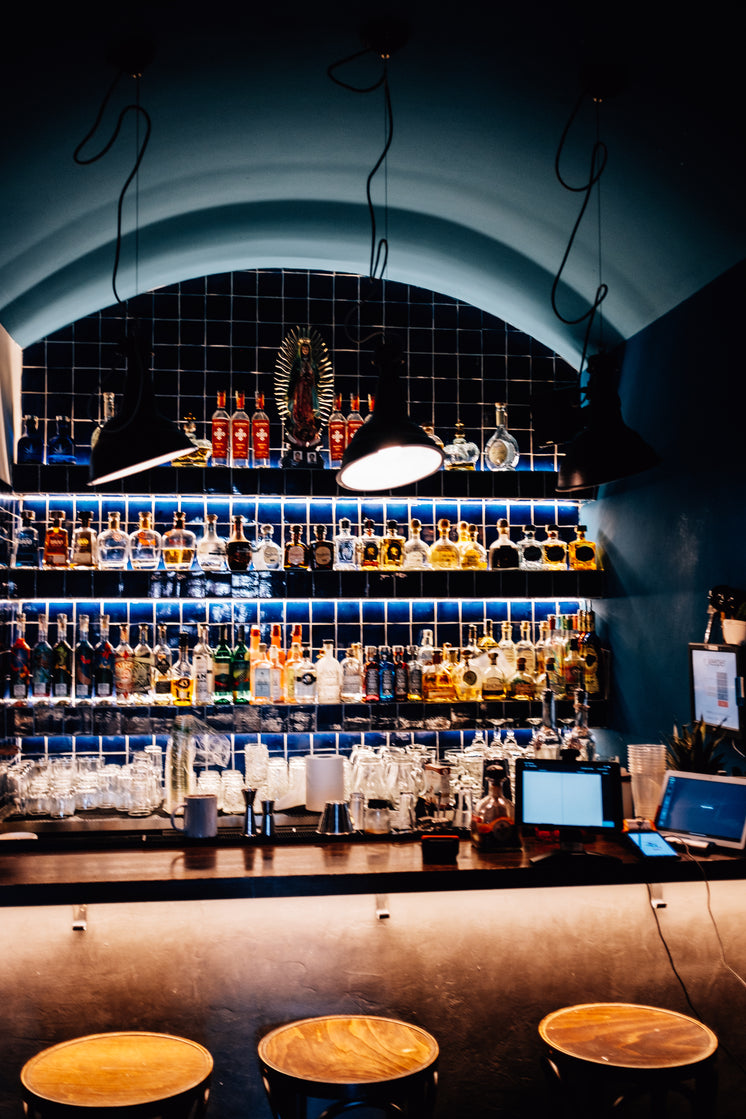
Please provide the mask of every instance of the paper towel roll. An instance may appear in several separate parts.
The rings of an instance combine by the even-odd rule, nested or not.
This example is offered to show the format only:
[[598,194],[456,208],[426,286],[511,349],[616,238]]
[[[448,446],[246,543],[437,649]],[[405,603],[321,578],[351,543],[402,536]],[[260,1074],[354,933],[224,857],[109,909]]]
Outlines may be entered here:
[[344,758],[339,755],[311,755],[306,760],[306,807],[309,811],[322,812],[327,802],[344,800]]

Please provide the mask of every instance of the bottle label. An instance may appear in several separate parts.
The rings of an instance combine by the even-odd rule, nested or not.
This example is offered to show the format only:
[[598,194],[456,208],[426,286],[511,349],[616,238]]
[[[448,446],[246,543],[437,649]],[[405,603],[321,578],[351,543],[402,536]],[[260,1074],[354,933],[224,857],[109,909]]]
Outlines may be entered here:
[[132,690],[139,693],[145,693],[150,690],[151,674],[151,661],[146,657],[135,657],[132,661]]
[[191,678],[187,676],[182,676],[174,680],[173,687],[175,698],[177,702],[188,703],[190,699],[191,687]]
[[287,550],[287,565],[291,567],[303,566],[305,559],[305,548],[301,545],[289,544]]
[[117,657],[115,662],[114,673],[115,690],[118,695],[129,695],[132,689],[132,657]]
[[505,442],[501,439],[495,439],[494,442],[490,442],[486,449],[488,460],[494,465],[499,466],[505,463],[509,456],[509,449]]
[[490,677],[484,676],[482,683],[482,698],[485,700],[496,700],[503,695],[503,685],[502,680],[498,677]]
[[540,545],[534,544],[528,544],[523,549],[523,558],[525,563],[541,563],[542,554]]
[[337,563],[351,564],[354,563],[354,542],[352,538],[345,538],[337,542]]
[[379,554],[379,546],[377,541],[363,541],[362,548],[362,566],[378,566]]
[[574,550],[575,554],[575,559],[579,562],[585,564],[593,561],[595,554],[595,549],[590,545],[586,543],[581,543],[576,545]]
[[329,423],[329,440],[330,462],[337,463],[341,461],[344,453],[346,442],[346,424],[344,420],[334,420]]
[[565,549],[563,544],[544,544],[544,554],[547,562],[552,563],[563,563],[565,559]]
[[318,569],[327,569],[332,567],[333,557],[333,551],[331,545],[324,541],[318,542],[314,545],[314,566]]
[[228,433],[229,425],[226,419],[213,419],[211,429],[212,459],[226,459],[228,455]]
[[270,427],[268,419],[260,419],[255,417],[252,426],[252,448],[255,461],[260,460],[268,459],[270,452]]
[[464,671],[462,679],[464,684],[468,687],[474,687],[478,680],[478,674],[472,669],[468,669]]
[[254,679],[254,697],[258,699],[270,699],[270,670],[266,667],[262,667],[255,670]]
[[227,555],[228,565],[231,570],[244,571],[248,569],[250,565],[252,553],[250,543],[242,541],[229,541],[227,548]]
[[249,434],[249,420],[234,419],[231,424],[231,452],[232,460],[235,464],[248,462]]
[[348,447],[354,435],[363,425],[362,419],[358,420],[357,419],[353,420],[348,419],[346,423],[346,445]]
[[278,569],[281,565],[281,552],[278,545],[271,541],[267,541],[262,547],[262,554],[265,567],[269,570]]
[[387,541],[386,554],[386,563],[392,566],[400,566],[402,561],[403,553],[403,542],[395,539]]
[[501,545],[496,550],[497,558],[497,562],[496,566],[500,569],[508,569],[518,567],[518,558],[517,551],[513,546],[505,545]]

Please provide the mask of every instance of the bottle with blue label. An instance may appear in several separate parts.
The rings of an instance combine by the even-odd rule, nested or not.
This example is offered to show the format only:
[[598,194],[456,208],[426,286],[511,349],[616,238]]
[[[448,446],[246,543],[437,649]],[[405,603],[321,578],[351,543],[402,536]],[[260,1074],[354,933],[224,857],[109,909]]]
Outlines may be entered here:
[[21,514],[21,525],[17,531],[15,545],[13,562],[15,567],[39,567],[39,537],[37,529],[33,526],[34,514],[32,510],[23,510]]
[[351,531],[351,522],[348,518],[344,517],[339,520],[339,531],[334,538],[334,569],[339,570],[356,570],[356,540]]
[[47,447],[47,464],[75,464],[76,460],[74,444],[70,431],[70,418],[65,416],[56,416],[56,430],[49,440]]
[[380,701],[386,702],[393,701],[395,697],[396,671],[396,667],[392,659],[390,647],[382,646],[379,650],[379,695]]
[[51,693],[51,683],[53,650],[47,639],[48,625],[48,618],[44,615],[39,615],[37,622],[38,627],[37,641],[32,650],[31,657],[31,694],[34,699],[49,700]]

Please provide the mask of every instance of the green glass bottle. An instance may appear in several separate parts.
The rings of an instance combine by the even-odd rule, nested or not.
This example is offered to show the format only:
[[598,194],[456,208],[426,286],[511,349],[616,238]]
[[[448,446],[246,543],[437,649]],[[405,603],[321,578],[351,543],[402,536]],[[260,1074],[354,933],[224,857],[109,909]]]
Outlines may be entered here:
[[232,652],[228,642],[228,626],[221,626],[219,643],[213,653],[213,698],[215,704],[229,704],[233,702]]
[[248,704],[251,698],[250,685],[250,665],[249,650],[245,642],[245,628],[242,624],[237,629],[237,641],[232,653],[231,666],[233,701],[236,704]]

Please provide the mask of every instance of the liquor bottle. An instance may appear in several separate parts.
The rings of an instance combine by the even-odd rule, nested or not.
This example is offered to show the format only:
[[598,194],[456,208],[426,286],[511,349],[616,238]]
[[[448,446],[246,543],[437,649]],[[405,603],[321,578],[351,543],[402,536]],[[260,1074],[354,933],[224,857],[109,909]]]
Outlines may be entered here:
[[72,694],[73,662],[73,650],[66,640],[67,630],[67,614],[57,614],[57,642],[53,648],[51,680],[51,691],[53,700],[64,703],[70,700]]
[[162,553],[164,565],[168,570],[186,571],[191,568],[196,552],[196,534],[185,527],[186,514],[182,512],[173,512],[173,526],[164,533],[162,539]]
[[334,539],[334,570],[355,570],[356,539],[351,532],[351,522],[348,518],[344,517],[339,520],[339,530]]
[[526,671],[533,677],[536,673],[536,655],[534,645],[531,639],[531,624],[528,620],[520,622],[520,638],[516,645],[516,658],[524,658]]
[[462,569],[471,570],[485,570],[487,566],[487,551],[479,541],[478,536],[479,529],[477,525],[468,526],[468,534],[466,542],[460,550],[460,565]]
[[226,541],[217,535],[217,514],[207,514],[204,533],[197,545],[196,557],[199,567],[205,572],[222,572],[226,570],[227,562],[227,548]]
[[195,418],[192,413],[187,413],[182,422],[184,433],[189,441],[193,445],[194,450],[173,460],[170,465],[178,467],[193,467],[202,468],[206,466],[212,452],[212,444],[210,440],[197,438],[197,427]]
[[541,570],[543,566],[543,560],[541,544],[535,540],[536,527],[532,525],[526,525],[523,529],[523,534],[517,545],[519,554],[519,564],[522,569],[529,570]]
[[481,690],[482,699],[486,701],[496,701],[502,699],[505,693],[505,677],[498,664],[498,652],[496,648],[491,648],[487,654],[489,663],[482,673]]
[[108,517],[108,528],[99,534],[98,541],[98,560],[99,568],[121,570],[126,568],[129,557],[129,537],[120,527],[121,520],[119,512],[109,512]]
[[285,660],[285,654],[282,641],[282,626],[278,623],[271,624],[270,639],[270,644],[269,651],[270,657],[273,647],[277,652],[277,661],[280,666],[284,668]]
[[310,545],[310,566],[312,570],[332,570],[334,558],[334,544],[326,539],[326,526],[317,524],[314,529],[315,538]]
[[48,442],[47,449],[47,464],[75,464],[76,460],[74,445],[70,432],[70,418],[66,416],[56,416],[56,430]]
[[520,457],[517,441],[509,432],[507,428],[507,413],[504,403],[496,403],[496,429],[485,446],[484,457],[486,468],[493,471],[506,471],[515,470]]
[[232,531],[226,547],[226,558],[229,570],[233,572],[243,572],[249,569],[252,559],[252,546],[243,531],[243,523],[244,519],[242,515],[237,514],[232,517]]
[[404,650],[403,646],[394,646],[392,651],[393,655],[394,669],[394,697],[396,701],[400,702],[408,700],[409,696],[409,674],[407,662],[404,658]]
[[597,570],[597,547],[595,542],[586,539],[587,526],[579,524],[575,527],[575,539],[568,544],[568,565],[573,570]]
[[350,397],[350,412],[347,417],[346,422],[346,438],[345,447],[349,446],[355,434],[362,426],[364,422],[360,413],[360,404],[359,395],[352,394]]
[[165,624],[158,624],[158,641],[153,651],[152,691],[154,703],[158,705],[169,705],[171,701],[172,657],[167,641],[167,632]]
[[328,432],[330,463],[333,467],[341,462],[346,445],[346,421],[341,409],[342,398],[341,394],[334,397],[334,407],[328,421]]
[[404,538],[398,531],[398,523],[394,518],[386,521],[386,532],[382,538],[379,565],[382,570],[399,570],[402,565],[404,552]]
[[26,619],[24,613],[19,613],[16,620],[17,628],[17,636],[11,647],[10,654],[10,698],[17,701],[23,701],[28,698],[31,679],[31,649],[26,640],[25,635]]
[[587,694],[581,687],[575,690],[574,706],[575,714],[575,722],[564,742],[563,749],[573,750],[577,752],[577,757],[584,761],[593,761],[595,754],[595,739],[588,726],[589,707],[587,701]]
[[89,616],[83,614],[78,616],[78,626],[79,638],[74,651],[75,685],[74,693],[76,701],[92,699],[94,687],[94,650],[89,640]]
[[128,703],[132,696],[133,674],[133,650],[129,642],[129,626],[125,624],[120,624],[120,642],[115,651],[114,666],[114,691],[117,701],[121,703]]
[[368,422],[371,418],[374,412],[375,406],[375,394],[367,394],[368,412],[365,418],[364,422]]
[[252,447],[252,459],[254,467],[264,468],[270,466],[270,425],[269,418],[264,409],[265,405],[264,394],[258,392],[255,397],[255,411],[252,417],[251,427]]
[[36,643],[31,650],[31,694],[34,699],[48,699],[51,694],[51,681],[53,657],[53,651],[47,639],[48,622],[46,616],[39,615],[37,619],[38,630]]
[[343,660],[341,665],[342,673],[342,681],[340,691],[340,698],[343,703],[360,703],[362,699],[362,667],[359,644],[353,643],[348,650],[347,656]]
[[335,655],[334,645],[333,641],[324,641],[321,654],[316,664],[317,684],[317,702],[321,704],[340,703],[343,678],[342,666]]
[[407,674],[408,688],[407,699],[411,701],[419,701],[423,699],[422,686],[422,679],[423,667],[419,659],[417,646],[411,644],[407,651]]
[[551,649],[551,645],[549,637],[549,625],[548,621],[544,620],[539,623],[539,638],[535,644],[534,648],[535,658],[535,666],[534,671],[537,679],[541,678],[545,671],[545,666],[547,657]]
[[287,542],[285,546],[284,565],[286,569],[307,569],[309,565],[309,550],[307,544],[301,539],[302,529],[301,525],[293,525],[291,528],[291,537]]
[[542,543],[542,556],[544,569],[555,570],[564,570],[566,566],[567,545],[559,537],[559,530],[557,525],[546,525],[547,538]]
[[457,538],[455,542],[461,556],[464,547],[468,544],[469,538],[468,534],[469,524],[464,520],[458,521],[457,530]]
[[467,653],[472,658],[478,657],[480,652],[477,642],[477,625],[472,623],[468,627],[466,639],[461,651],[462,657]]
[[433,631],[429,629],[425,629],[422,633],[421,643],[418,652],[418,662],[423,666],[433,663],[435,652],[433,638]]
[[132,665],[132,695],[135,703],[149,704],[152,697],[152,681],[154,669],[154,653],[148,642],[148,624],[140,624],[139,629],[139,640],[133,652]]
[[214,651],[212,659],[213,669],[213,698],[216,705],[231,704],[233,699],[232,652],[228,642],[228,626],[221,627],[219,644]]
[[171,693],[172,701],[175,706],[191,706],[193,702],[193,690],[192,665],[189,657],[188,646],[188,637],[187,633],[180,633],[179,638],[179,649],[177,659],[173,666],[171,676]]
[[561,746],[561,738],[557,726],[555,708],[555,693],[545,678],[543,687],[541,691],[542,709],[541,721],[532,738],[532,746],[536,757],[546,759],[558,759]]
[[258,660],[261,641],[261,627],[257,624],[253,624],[250,629],[250,636],[248,648],[248,658],[251,666]]
[[493,620],[489,618],[485,618],[483,625],[483,633],[478,642],[478,646],[481,655],[497,649],[498,643],[494,637],[493,632]]
[[453,702],[456,698],[450,661],[450,652],[447,646],[442,650],[435,650],[432,663],[423,667],[423,697],[426,702]]
[[16,452],[16,460],[17,464],[32,463],[40,464],[43,459],[43,438],[39,430],[38,419],[35,415],[28,415],[23,417],[24,429],[24,434],[18,441]]
[[138,516],[138,528],[129,535],[129,546],[130,562],[133,569],[138,570],[156,570],[160,561],[162,546],[161,536],[153,527],[153,517],[150,511],[141,511]]
[[114,393],[110,392],[102,392],[102,399],[103,403],[102,410],[102,416],[100,420],[96,425],[92,433],[90,442],[91,450],[95,447],[98,441],[103,426],[116,415],[116,398]]
[[364,570],[378,569],[380,564],[380,554],[381,542],[375,531],[375,525],[373,519],[365,518],[363,526],[363,531],[358,540],[358,557],[357,566]]
[[309,704],[316,702],[317,680],[317,670],[310,658],[309,650],[306,646],[303,650],[301,661],[294,666],[294,698],[296,703]]
[[114,693],[114,675],[115,653],[109,639],[109,615],[101,615],[99,623],[99,640],[94,648],[93,667],[95,693],[98,700],[110,702]]
[[580,653],[578,636],[576,632],[570,630],[570,636],[565,652],[562,665],[562,671],[565,687],[564,691],[567,698],[573,698],[576,690],[584,686],[583,663]]
[[70,554],[70,567],[75,568],[85,568],[92,569],[96,567],[98,562],[98,554],[97,533],[91,528],[92,512],[82,510],[79,514],[80,525],[75,528],[73,532]]
[[583,619],[583,633],[580,643],[580,653],[583,669],[583,682],[586,693],[590,699],[600,698],[604,695],[605,687],[603,672],[603,650],[595,629],[595,611],[589,610],[584,612]]
[[468,648],[462,651],[462,658],[458,663],[453,674],[453,681],[457,700],[462,702],[479,700],[482,694],[481,681],[481,674],[478,667],[471,663],[472,653]]
[[17,567],[39,567],[39,537],[37,529],[33,526],[34,514],[32,510],[24,509],[21,513],[21,526],[17,529],[13,558],[13,564]]
[[444,469],[450,471],[474,471],[480,455],[479,449],[476,444],[466,439],[464,432],[464,424],[460,421],[456,421],[454,439],[444,447],[445,456],[444,463]]
[[217,391],[217,407],[211,418],[211,465],[216,466],[225,466],[229,465],[230,439],[230,418],[226,409],[226,393],[222,391]]
[[414,518],[410,522],[410,535],[404,545],[402,565],[402,570],[430,570],[430,564],[428,556],[429,548],[421,538],[422,525],[419,519]]
[[550,690],[556,698],[563,698],[565,694],[565,683],[563,673],[555,654],[549,654],[546,659],[544,669],[544,675],[543,679],[546,687]]
[[207,705],[213,703],[213,653],[209,645],[209,626],[201,623],[198,628],[198,641],[193,650],[192,661],[193,701],[195,705]]
[[282,548],[272,539],[275,528],[270,524],[263,524],[260,528],[260,539],[254,551],[252,558],[252,564],[255,570],[280,570],[283,565]]
[[262,642],[259,646],[258,657],[251,670],[252,677],[251,688],[252,702],[256,704],[275,703],[281,702],[282,694],[281,684],[282,674],[277,658],[276,647],[272,651],[274,655],[270,657],[266,644]]
[[436,433],[433,426],[427,425],[423,425],[423,430],[436,444],[442,451],[446,448],[443,441]]
[[270,701],[273,703],[281,703],[285,702],[285,670],[280,657],[277,646],[271,645],[268,651],[270,664],[269,675],[269,685]]
[[245,628],[243,624],[239,624],[237,628],[237,636],[236,643],[232,651],[230,664],[231,672],[233,702],[238,705],[248,704],[251,699],[251,666],[248,647],[245,642]]
[[519,554],[517,546],[510,540],[508,520],[501,518],[498,522],[498,536],[489,549],[489,570],[506,569],[514,569],[519,567]]
[[43,568],[66,568],[68,564],[68,546],[69,540],[68,533],[62,523],[64,516],[62,511],[57,510],[49,512],[52,519],[46,531],[43,553]]
[[470,827],[472,844],[478,849],[486,851],[505,850],[508,841],[517,845],[513,806],[504,793],[505,775],[503,766],[492,765],[486,770],[487,788],[487,795],[478,800],[473,810]]
[[302,662],[302,649],[300,641],[291,641],[291,647],[286,659],[285,668],[285,696],[287,704],[296,702],[295,695],[295,673],[297,666]]
[[499,651],[508,670],[508,679],[512,678],[517,669],[517,657],[516,648],[512,638],[512,625],[508,620],[501,623],[502,638],[499,643]]
[[394,700],[395,696],[395,665],[391,655],[391,649],[387,646],[381,646],[378,651],[379,671],[379,698],[381,702],[390,702]]
[[245,409],[245,394],[241,392],[235,392],[236,408],[231,418],[230,425],[231,453],[231,465],[235,468],[245,468],[249,466],[250,421]]
[[535,699],[535,681],[533,675],[527,670],[526,659],[522,656],[517,656],[516,671],[507,683],[507,695],[509,699],[525,701]]
[[442,517],[438,522],[439,537],[430,547],[428,557],[432,568],[439,570],[455,569],[459,568],[460,556],[457,546],[449,539],[450,521]]
[[376,646],[366,646],[365,651],[365,657],[362,676],[363,686],[363,702],[380,702],[380,679],[378,653]]

